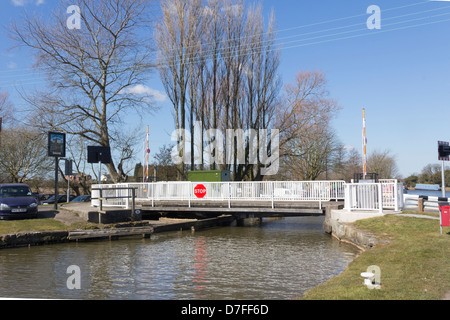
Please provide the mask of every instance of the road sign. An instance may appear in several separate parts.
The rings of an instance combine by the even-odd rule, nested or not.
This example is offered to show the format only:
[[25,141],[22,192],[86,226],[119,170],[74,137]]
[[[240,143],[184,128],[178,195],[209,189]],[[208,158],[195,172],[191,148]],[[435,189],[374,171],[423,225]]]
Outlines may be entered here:
[[71,176],[73,173],[73,169],[72,171],[73,165],[73,160],[71,160],[65,159],[65,175],[67,176]]
[[206,194],[206,188],[203,184],[199,184],[194,187],[194,195],[198,198],[204,198]]
[[439,141],[438,142],[438,158],[439,160],[448,161],[450,160],[450,146],[449,142]]
[[111,156],[110,147],[90,146],[87,147],[88,155],[88,163],[97,163],[102,162],[100,163],[106,164],[111,163]]

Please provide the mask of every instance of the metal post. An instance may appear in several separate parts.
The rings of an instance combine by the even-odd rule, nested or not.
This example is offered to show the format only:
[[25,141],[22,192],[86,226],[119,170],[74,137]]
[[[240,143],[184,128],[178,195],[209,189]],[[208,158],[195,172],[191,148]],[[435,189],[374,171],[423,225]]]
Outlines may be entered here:
[[152,189],[152,207],[154,207],[154,183],[151,183]]
[[99,210],[101,211],[103,210],[102,205],[103,197],[102,193],[102,189],[100,186],[99,193]]
[[189,190],[188,197],[189,201],[188,199],[189,205],[189,209],[191,206],[191,198],[192,188],[192,184],[193,183],[189,182]]
[[383,199],[382,188],[382,184],[380,183],[377,184],[378,188],[378,198],[379,202],[378,200],[379,208],[379,213],[383,213]]
[[131,189],[132,193],[132,213],[131,217],[132,221],[134,221],[135,209],[135,188],[133,188]]
[[58,206],[57,202],[58,198],[58,160],[59,162],[58,157],[55,157],[55,196],[54,209],[57,210]]
[[[130,209],[129,203],[130,191],[129,193],[130,189],[130,185],[128,184],[126,185],[128,189],[126,190],[127,196],[125,199],[126,209]],[[122,194],[124,190],[117,190],[119,194]]]
[[98,184],[101,184],[101,161],[99,161],[99,173],[98,180]]
[[394,182],[394,201],[395,211],[398,211],[399,210],[398,197],[398,186],[396,182]]
[[274,209],[274,183],[272,180],[271,184],[272,188],[272,209]]
[[69,176],[67,176],[68,183],[67,192],[67,197],[66,202],[69,203],[70,187],[70,183]]
[[446,198],[445,182],[445,178],[444,163],[444,159],[442,162],[442,173],[441,171],[442,179],[442,197]]
[[350,194],[351,194],[350,191],[351,185],[349,184],[345,184],[344,187],[344,209],[351,211],[350,208],[351,208],[350,203],[351,203]]
[[228,183],[228,208],[231,208],[231,193],[230,184],[228,181],[227,185]]

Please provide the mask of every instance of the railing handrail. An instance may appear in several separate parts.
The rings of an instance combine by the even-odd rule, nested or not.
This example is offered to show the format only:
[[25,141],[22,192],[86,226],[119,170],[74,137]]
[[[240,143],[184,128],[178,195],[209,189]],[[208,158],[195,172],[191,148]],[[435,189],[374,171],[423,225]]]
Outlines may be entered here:
[[[347,183],[342,180],[298,181],[263,181],[195,182],[191,181],[122,183],[113,185],[93,185],[92,204],[97,200],[95,192],[115,192],[115,196],[109,196],[103,197],[107,206],[124,206],[129,209],[129,191],[127,196],[117,193],[123,190],[133,190],[137,199],[151,200],[153,207],[156,201],[172,200],[177,201],[187,201],[190,208],[192,201],[227,201],[230,208],[233,201],[270,201],[274,209],[274,202],[282,202],[305,201],[318,202],[334,200],[345,200],[345,208],[351,210],[375,210],[392,209],[397,210],[403,207],[403,188],[394,178],[389,183],[386,179],[379,182],[361,183]],[[202,199],[198,199],[194,194],[193,189],[196,184],[203,184],[207,189],[207,195]],[[125,197],[125,201],[114,202],[107,199],[119,199]]]
[[[91,199],[91,205],[93,202],[93,200],[99,200],[99,215],[103,210],[103,201],[108,201],[108,199],[123,199],[125,198],[127,200],[126,205],[126,209],[129,209],[129,205],[128,200],[130,197],[132,200],[132,218],[135,212],[135,208],[136,190],[138,190],[138,188],[134,187],[122,187],[112,186],[112,188],[109,184],[107,188],[103,188],[100,186],[106,186],[104,185],[98,185],[101,187],[97,187],[96,188],[94,184],[91,189],[93,191],[99,191],[99,197],[94,197],[93,198],[94,192],[92,192]],[[105,196],[105,198],[102,194],[103,191],[110,191],[113,190],[125,190],[129,191],[130,189],[132,192],[130,196],[129,192],[126,196]]]
[[[275,201],[313,201],[321,203],[323,201],[344,199],[344,180],[324,180],[322,181],[255,181],[203,182],[181,181],[172,182],[122,183],[114,185],[93,185],[92,190],[102,189],[103,190],[118,190],[123,186],[129,187],[132,186],[137,190],[137,199],[147,199],[152,201],[152,207],[155,201],[164,200],[184,200],[189,202],[189,207],[192,200],[211,201],[228,201],[229,206],[232,201],[271,201],[273,206]],[[198,199],[194,194],[193,187],[198,184],[204,184],[208,191],[204,199]],[[124,205],[128,206],[128,202]]]

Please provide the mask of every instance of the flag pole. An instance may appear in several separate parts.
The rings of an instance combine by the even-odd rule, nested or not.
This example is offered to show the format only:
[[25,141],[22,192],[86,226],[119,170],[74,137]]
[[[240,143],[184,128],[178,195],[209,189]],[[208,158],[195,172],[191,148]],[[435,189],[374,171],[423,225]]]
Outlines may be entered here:
[[362,140],[363,144],[363,179],[366,179],[367,169],[366,146],[367,142],[366,135],[366,125],[365,114],[365,110],[363,107],[363,136]]

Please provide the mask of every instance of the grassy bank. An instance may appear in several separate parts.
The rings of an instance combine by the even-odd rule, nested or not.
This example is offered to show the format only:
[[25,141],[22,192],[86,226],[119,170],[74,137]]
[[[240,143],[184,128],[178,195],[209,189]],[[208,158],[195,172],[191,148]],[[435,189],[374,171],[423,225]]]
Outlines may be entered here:
[[[376,234],[381,238],[390,240],[364,252],[352,262],[344,272],[324,284],[309,291],[304,295],[303,299],[386,299],[395,300],[400,299],[404,300],[411,299],[442,299],[446,293],[450,291],[450,237],[447,233],[450,228],[444,228],[444,234],[440,235],[438,220],[389,215],[383,217],[357,221],[355,225],[359,228]],[[380,266],[381,273],[381,290],[369,289],[363,285],[363,278],[359,275],[372,265]]]
[[25,231],[46,231],[67,230],[70,228],[63,223],[56,220],[52,218],[45,218],[43,219],[32,219],[14,220],[10,220],[0,221],[0,234],[8,234]]

